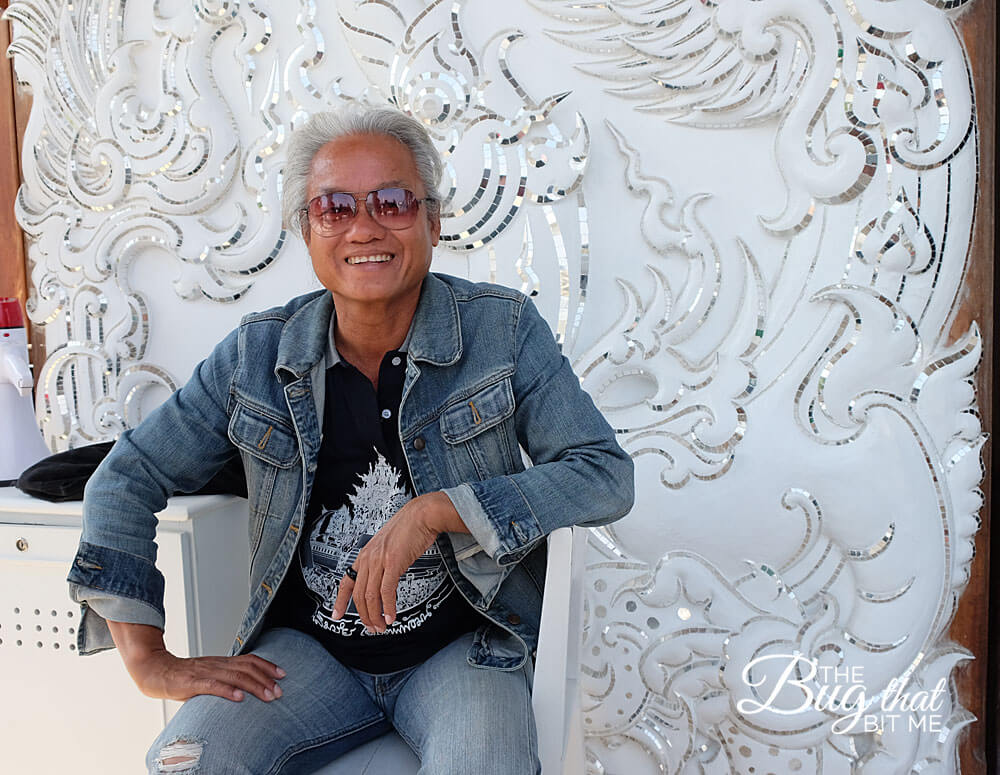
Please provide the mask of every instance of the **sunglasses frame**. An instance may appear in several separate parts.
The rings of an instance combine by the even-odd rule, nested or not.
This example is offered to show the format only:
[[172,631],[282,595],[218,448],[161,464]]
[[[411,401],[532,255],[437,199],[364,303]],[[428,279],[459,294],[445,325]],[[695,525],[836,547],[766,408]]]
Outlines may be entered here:
[[[417,198],[414,192],[400,186],[386,186],[378,189],[374,189],[364,193],[344,192],[327,192],[314,197],[308,201],[306,207],[299,210],[301,222],[307,224],[310,231],[324,237],[336,236],[348,230],[356,218],[360,209],[362,201],[370,217],[379,225],[390,230],[401,230],[409,227],[414,223],[421,204],[436,201],[434,197]],[[350,197],[354,202],[351,217],[342,221],[343,228],[331,232],[316,227],[312,222],[309,215],[310,208],[313,202],[324,196],[342,195]],[[410,196],[415,204],[413,219],[406,224],[394,226],[381,221],[375,212],[372,197],[382,191],[401,191]]]

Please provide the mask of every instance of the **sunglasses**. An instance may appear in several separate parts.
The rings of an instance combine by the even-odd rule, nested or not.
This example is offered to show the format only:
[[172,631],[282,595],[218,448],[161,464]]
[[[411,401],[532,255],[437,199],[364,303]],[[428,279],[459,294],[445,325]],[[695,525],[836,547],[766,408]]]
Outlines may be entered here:
[[389,187],[371,191],[362,196],[346,192],[325,193],[311,199],[301,213],[308,221],[310,230],[324,237],[334,236],[347,231],[357,214],[359,202],[364,201],[368,213],[378,225],[395,230],[407,228],[414,223],[421,202],[435,201],[433,197],[418,199],[413,192],[403,188]]

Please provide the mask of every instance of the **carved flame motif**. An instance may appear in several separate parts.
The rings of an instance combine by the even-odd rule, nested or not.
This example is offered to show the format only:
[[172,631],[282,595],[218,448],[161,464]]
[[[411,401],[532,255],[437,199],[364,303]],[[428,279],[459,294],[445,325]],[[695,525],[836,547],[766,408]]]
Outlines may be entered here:
[[[745,245],[739,243],[725,256],[698,218],[697,209],[705,196],[693,195],[675,207],[672,187],[662,179],[646,177],[640,169],[638,155],[612,123],[608,125],[626,159],[626,189],[648,200],[638,225],[645,242],[659,258],[646,266],[648,280],[638,287],[653,289],[645,296],[632,281],[617,280],[626,297],[623,313],[613,328],[574,361],[581,380],[621,436],[623,445],[633,456],[656,455],[663,460],[659,480],[669,488],[681,488],[692,476],[704,480],[716,479],[730,469],[737,444],[746,430],[746,414],[739,402],[752,392],[756,379],[747,361],[760,339],[765,300],[761,287],[759,269]],[[720,284],[731,279],[730,273],[743,278],[747,291],[739,308],[718,306]],[[723,334],[706,344],[701,334],[709,328]],[[640,394],[637,401],[614,397],[628,392]],[[744,317],[744,306],[754,313]]]
[[890,206],[881,217],[873,218],[860,229],[855,239],[855,257],[873,267],[873,282],[877,281],[878,272],[883,264],[900,274],[919,274],[932,270],[937,259],[937,248],[930,230],[921,221],[919,214],[909,200],[905,190],[900,190]]

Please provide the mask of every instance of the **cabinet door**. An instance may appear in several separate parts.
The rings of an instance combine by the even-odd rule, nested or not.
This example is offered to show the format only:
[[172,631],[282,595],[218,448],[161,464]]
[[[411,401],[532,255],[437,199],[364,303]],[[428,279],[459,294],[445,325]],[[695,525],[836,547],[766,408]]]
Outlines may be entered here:
[[[142,771],[145,751],[164,725],[164,702],[143,697],[133,684],[115,650],[81,658],[76,651],[76,631],[79,620],[79,608],[69,599],[65,579],[79,540],[78,528],[31,525],[0,524],[0,670],[4,696],[0,708],[0,748],[3,752],[3,771],[13,773],[73,772],[132,773]],[[175,544],[166,553],[174,563],[183,557],[182,535],[159,536],[162,551],[166,544]],[[177,620],[179,638],[186,639],[187,626]]]

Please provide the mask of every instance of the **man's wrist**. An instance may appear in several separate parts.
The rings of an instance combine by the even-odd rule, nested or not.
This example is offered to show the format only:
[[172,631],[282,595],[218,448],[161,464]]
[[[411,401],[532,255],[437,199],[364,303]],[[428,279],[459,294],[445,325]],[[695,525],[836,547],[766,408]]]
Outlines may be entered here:
[[166,650],[164,643],[162,630],[154,626],[142,624],[108,621],[108,625],[114,642],[127,666],[131,664],[137,664],[143,661],[153,653]]
[[164,657],[173,657],[165,648],[162,629],[149,625],[108,621],[109,629],[127,671],[140,690],[145,694],[152,696],[150,679],[151,673],[157,663],[161,664]]
[[469,533],[468,529],[451,500],[444,492],[439,491],[423,494],[424,503],[421,512],[424,525],[436,534],[448,532],[457,533]]

